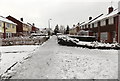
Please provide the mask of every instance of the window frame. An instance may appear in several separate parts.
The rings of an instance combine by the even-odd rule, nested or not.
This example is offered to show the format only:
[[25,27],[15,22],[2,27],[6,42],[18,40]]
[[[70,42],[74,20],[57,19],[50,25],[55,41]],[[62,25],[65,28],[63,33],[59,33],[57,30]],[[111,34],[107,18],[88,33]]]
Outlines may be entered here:
[[4,22],[0,21],[0,27],[2,27],[2,23]]
[[9,28],[11,27],[11,24],[10,23],[6,23],[6,26],[4,27]]
[[98,22],[95,22],[94,25],[95,28],[98,27]]
[[106,19],[104,19],[100,21],[100,26],[106,26]]
[[108,22],[109,26],[110,25],[114,24],[114,17],[109,17]]

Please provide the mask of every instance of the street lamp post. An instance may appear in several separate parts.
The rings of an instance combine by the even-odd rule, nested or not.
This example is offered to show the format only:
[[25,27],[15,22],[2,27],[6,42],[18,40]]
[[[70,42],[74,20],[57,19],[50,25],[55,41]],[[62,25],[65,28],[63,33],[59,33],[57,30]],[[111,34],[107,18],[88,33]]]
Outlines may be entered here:
[[50,20],[53,20],[51,19],[48,20],[48,25],[49,29],[48,34],[50,37]]

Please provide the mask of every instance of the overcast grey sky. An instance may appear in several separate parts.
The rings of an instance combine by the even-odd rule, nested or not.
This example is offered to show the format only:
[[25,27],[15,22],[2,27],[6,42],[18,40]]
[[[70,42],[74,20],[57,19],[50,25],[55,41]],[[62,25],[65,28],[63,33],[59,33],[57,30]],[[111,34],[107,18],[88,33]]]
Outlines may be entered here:
[[[106,9],[111,6],[111,2],[112,0],[79,0],[0,0],[0,15],[5,16],[5,17],[9,15],[10,15],[18,19],[21,19],[19,18],[23,17],[25,22],[35,23],[36,26],[40,28],[47,27],[48,27],[48,19],[52,18],[51,23],[51,27],[54,28],[56,24],[63,25],[66,27],[66,25],[69,25],[71,28],[73,24],[78,24],[76,23],[88,20],[89,15],[90,16],[94,17],[97,16],[102,13],[107,13],[108,10]],[[120,0],[113,0],[112,5],[115,8],[119,7],[118,6],[118,1]]]

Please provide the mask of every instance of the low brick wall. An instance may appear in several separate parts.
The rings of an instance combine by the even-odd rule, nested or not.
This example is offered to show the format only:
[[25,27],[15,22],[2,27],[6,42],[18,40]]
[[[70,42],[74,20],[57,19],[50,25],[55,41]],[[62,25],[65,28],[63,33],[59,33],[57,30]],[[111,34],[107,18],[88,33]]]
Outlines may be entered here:
[[12,38],[2,39],[1,41],[1,45],[4,46],[17,45],[37,45],[41,44],[47,40],[49,38],[47,37],[37,37],[33,38],[25,37],[18,37],[16,38]]

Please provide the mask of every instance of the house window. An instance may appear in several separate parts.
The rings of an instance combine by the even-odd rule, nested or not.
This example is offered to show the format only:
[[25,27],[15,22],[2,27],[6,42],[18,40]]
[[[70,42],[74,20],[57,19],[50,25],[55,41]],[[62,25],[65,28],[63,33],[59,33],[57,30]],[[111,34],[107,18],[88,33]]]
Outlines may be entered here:
[[97,27],[98,25],[98,23],[96,21],[94,24],[94,27]]
[[92,28],[92,24],[90,24],[90,28]]
[[107,18],[106,21],[106,25],[108,25],[109,20]]
[[113,31],[112,34],[113,42],[116,42],[116,38],[115,40],[116,36],[116,31]]
[[84,29],[84,25],[83,24],[82,29]]
[[94,32],[93,34],[96,38],[97,40],[98,36],[98,33]]
[[0,20],[0,27],[2,27],[2,22]]
[[86,28],[88,28],[88,24],[87,23]]
[[87,28],[89,28],[89,24],[87,24]]
[[85,25],[85,29],[87,26],[88,25]]
[[15,28],[15,25],[12,25],[12,28]]
[[94,23],[92,23],[92,29],[94,27]]
[[101,20],[100,25],[101,26],[105,26],[106,25],[106,21],[105,20]]
[[103,41],[107,40],[107,32],[102,32],[101,35],[101,37],[100,37],[102,41]]
[[81,25],[80,28],[81,29],[82,29]]
[[109,17],[109,24],[114,24],[114,20],[112,16],[110,19]]
[[88,28],[88,25],[86,23],[86,28]]
[[7,22],[6,27],[8,27],[9,29],[10,25],[9,22],[8,24]]
[[90,24],[88,24],[88,28],[90,28]]
[[8,38],[12,37],[12,34],[10,33],[6,33],[6,37]]

